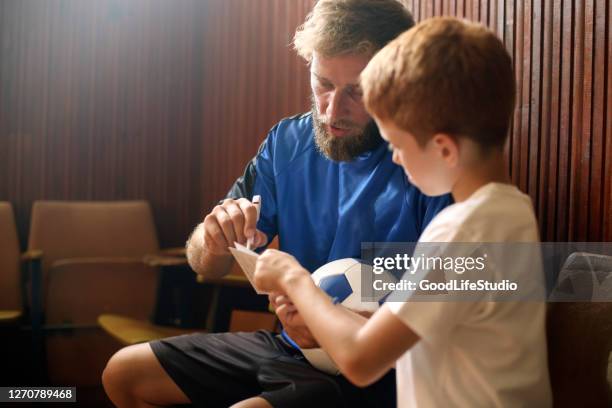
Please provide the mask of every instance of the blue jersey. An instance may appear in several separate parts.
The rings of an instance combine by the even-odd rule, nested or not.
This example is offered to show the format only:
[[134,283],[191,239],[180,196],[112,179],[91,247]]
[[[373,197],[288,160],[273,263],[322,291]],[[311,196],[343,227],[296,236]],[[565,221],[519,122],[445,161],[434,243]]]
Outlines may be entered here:
[[311,113],[280,121],[269,133],[255,157],[247,166],[244,175],[237,180],[227,195],[231,198],[262,196],[262,203],[258,227],[271,240],[278,234],[280,249],[291,254],[310,272],[333,260],[350,257],[361,258],[361,242],[416,242],[429,221],[451,201],[450,195],[428,198],[409,182],[402,168],[392,162],[391,154],[384,143],[349,162],[334,162],[317,150]]

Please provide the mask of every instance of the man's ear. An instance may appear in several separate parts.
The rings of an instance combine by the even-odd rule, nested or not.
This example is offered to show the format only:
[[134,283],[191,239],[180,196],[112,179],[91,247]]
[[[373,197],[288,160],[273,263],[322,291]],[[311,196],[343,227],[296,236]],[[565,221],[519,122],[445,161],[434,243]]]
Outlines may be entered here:
[[457,139],[451,135],[444,133],[436,133],[431,140],[432,147],[434,148],[436,153],[441,160],[445,161],[448,166],[452,168],[457,166],[459,162],[459,145]]

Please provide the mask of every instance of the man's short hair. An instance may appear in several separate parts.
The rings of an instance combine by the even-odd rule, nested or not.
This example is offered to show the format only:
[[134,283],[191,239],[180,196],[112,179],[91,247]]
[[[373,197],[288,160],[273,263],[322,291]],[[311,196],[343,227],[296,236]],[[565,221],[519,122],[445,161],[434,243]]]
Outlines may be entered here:
[[392,121],[396,126],[413,134],[422,147],[435,133],[446,133],[454,136],[471,138],[484,148],[503,147],[507,135],[515,97],[515,85],[511,57],[495,34],[483,26],[454,18],[445,17],[426,20],[400,36],[375,55],[361,75],[361,80],[366,108],[378,119]]
[[397,0],[319,0],[302,25],[297,29],[294,39],[294,46],[300,56],[310,63],[314,51],[326,57],[330,57],[351,54],[359,54],[372,55],[401,33],[414,26],[414,21],[409,11]]

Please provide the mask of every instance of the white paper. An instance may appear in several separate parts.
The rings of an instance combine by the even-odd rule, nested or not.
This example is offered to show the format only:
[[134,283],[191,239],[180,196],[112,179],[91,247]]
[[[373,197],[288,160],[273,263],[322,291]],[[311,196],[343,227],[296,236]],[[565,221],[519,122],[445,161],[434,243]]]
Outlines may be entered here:
[[253,287],[257,294],[264,295],[268,293],[257,289],[254,283],[254,276],[257,259],[259,254],[236,242],[234,242],[235,248],[229,248],[232,254],[238,263]]

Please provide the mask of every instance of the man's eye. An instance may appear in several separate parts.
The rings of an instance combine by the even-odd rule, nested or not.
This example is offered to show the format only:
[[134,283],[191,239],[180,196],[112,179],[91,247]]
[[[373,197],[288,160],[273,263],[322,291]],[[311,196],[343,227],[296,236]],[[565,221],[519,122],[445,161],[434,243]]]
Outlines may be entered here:
[[356,99],[362,98],[363,94],[364,93],[360,90],[362,89],[355,89],[351,91],[351,95],[355,98],[358,98]]

